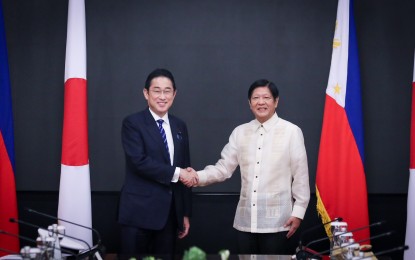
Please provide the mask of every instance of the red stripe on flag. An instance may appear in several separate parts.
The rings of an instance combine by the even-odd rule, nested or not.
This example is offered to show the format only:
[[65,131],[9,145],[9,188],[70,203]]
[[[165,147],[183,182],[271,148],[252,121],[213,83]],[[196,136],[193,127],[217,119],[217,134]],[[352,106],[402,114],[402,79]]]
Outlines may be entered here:
[[64,115],[62,149],[62,164],[72,166],[79,166],[88,164],[88,131],[87,120],[88,122],[87,113],[87,93],[86,80],[78,78],[70,78],[65,82]]
[[413,82],[412,85],[412,106],[411,119],[410,138],[410,169],[415,169],[415,82]]
[[[15,187],[15,181],[13,169],[8,154],[3,137],[2,133],[0,131],[0,206],[0,229],[13,234],[17,235],[19,234],[18,225],[14,223],[9,222],[9,218],[18,218],[17,209],[17,203]],[[19,239],[11,236],[0,234],[0,247],[6,249],[10,250],[14,252],[19,252]],[[0,251],[0,256],[5,254]]]
[[415,221],[414,223],[415,215],[415,175],[413,171],[415,170],[415,55],[414,57],[414,72],[412,86],[412,108],[411,115],[410,138],[410,162],[409,181],[407,199],[407,216],[405,240],[405,245],[409,245],[409,249],[404,252],[404,260],[411,260],[415,259]]
[[[363,164],[360,156],[359,151],[349,124],[345,110],[337,104],[334,99],[326,94],[326,100],[318,162],[316,182],[320,195],[322,201],[326,210],[330,214],[330,218],[341,217],[348,223],[354,223],[355,226],[350,226],[349,230],[367,225],[368,221],[366,183]],[[369,228],[353,234],[356,241],[370,237]]]

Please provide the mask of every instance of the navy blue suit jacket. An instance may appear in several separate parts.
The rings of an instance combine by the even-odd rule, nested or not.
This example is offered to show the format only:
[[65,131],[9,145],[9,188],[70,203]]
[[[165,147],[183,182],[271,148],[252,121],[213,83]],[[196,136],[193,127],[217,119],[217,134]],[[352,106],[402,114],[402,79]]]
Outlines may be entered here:
[[166,150],[156,122],[148,109],[128,116],[124,119],[122,127],[122,142],[125,154],[126,162],[126,170],[125,181],[121,193],[118,220],[120,224],[132,226],[146,229],[159,230],[163,228],[166,222],[173,199],[178,223],[179,230],[183,230],[183,216],[191,216],[191,189],[188,188],[179,181],[176,184],[171,182],[176,167],[185,168],[190,166],[190,157],[188,135],[186,124],[178,118],[169,114],[169,119],[174,145],[174,154],[173,167],[170,163],[169,156]]

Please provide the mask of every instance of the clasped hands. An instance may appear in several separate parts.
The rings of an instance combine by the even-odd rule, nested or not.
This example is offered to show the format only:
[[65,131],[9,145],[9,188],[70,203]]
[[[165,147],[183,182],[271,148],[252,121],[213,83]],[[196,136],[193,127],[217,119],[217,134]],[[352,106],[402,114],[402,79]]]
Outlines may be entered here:
[[199,178],[197,173],[193,168],[189,167],[188,168],[180,170],[179,180],[185,185],[188,187],[192,187],[197,185],[199,181]]

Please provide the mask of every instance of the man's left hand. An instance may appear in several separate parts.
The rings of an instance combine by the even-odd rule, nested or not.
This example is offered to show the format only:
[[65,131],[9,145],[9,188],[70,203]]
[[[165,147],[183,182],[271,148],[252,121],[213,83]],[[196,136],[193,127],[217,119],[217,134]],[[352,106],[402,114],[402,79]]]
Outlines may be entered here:
[[190,224],[189,218],[185,216],[183,220],[183,231],[181,231],[179,232],[178,237],[180,239],[185,238],[183,237],[187,236],[188,232],[189,232]]
[[289,238],[294,234],[299,227],[301,223],[302,220],[296,217],[292,216],[285,222],[284,227],[290,227],[289,231],[288,232],[286,237]]

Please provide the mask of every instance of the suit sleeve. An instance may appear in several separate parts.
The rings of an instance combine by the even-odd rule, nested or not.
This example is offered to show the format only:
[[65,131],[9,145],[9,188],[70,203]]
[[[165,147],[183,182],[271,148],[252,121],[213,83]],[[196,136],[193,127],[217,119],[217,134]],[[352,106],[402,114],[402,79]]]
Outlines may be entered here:
[[159,159],[154,159],[159,153],[156,146],[151,142],[150,138],[144,138],[143,131],[143,126],[135,122],[131,118],[127,118],[123,121],[122,130],[122,142],[126,158],[127,167],[133,170],[135,173],[148,180],[154,181],[166,185],[170,185],[175,169],[176,168],[163,162]]

